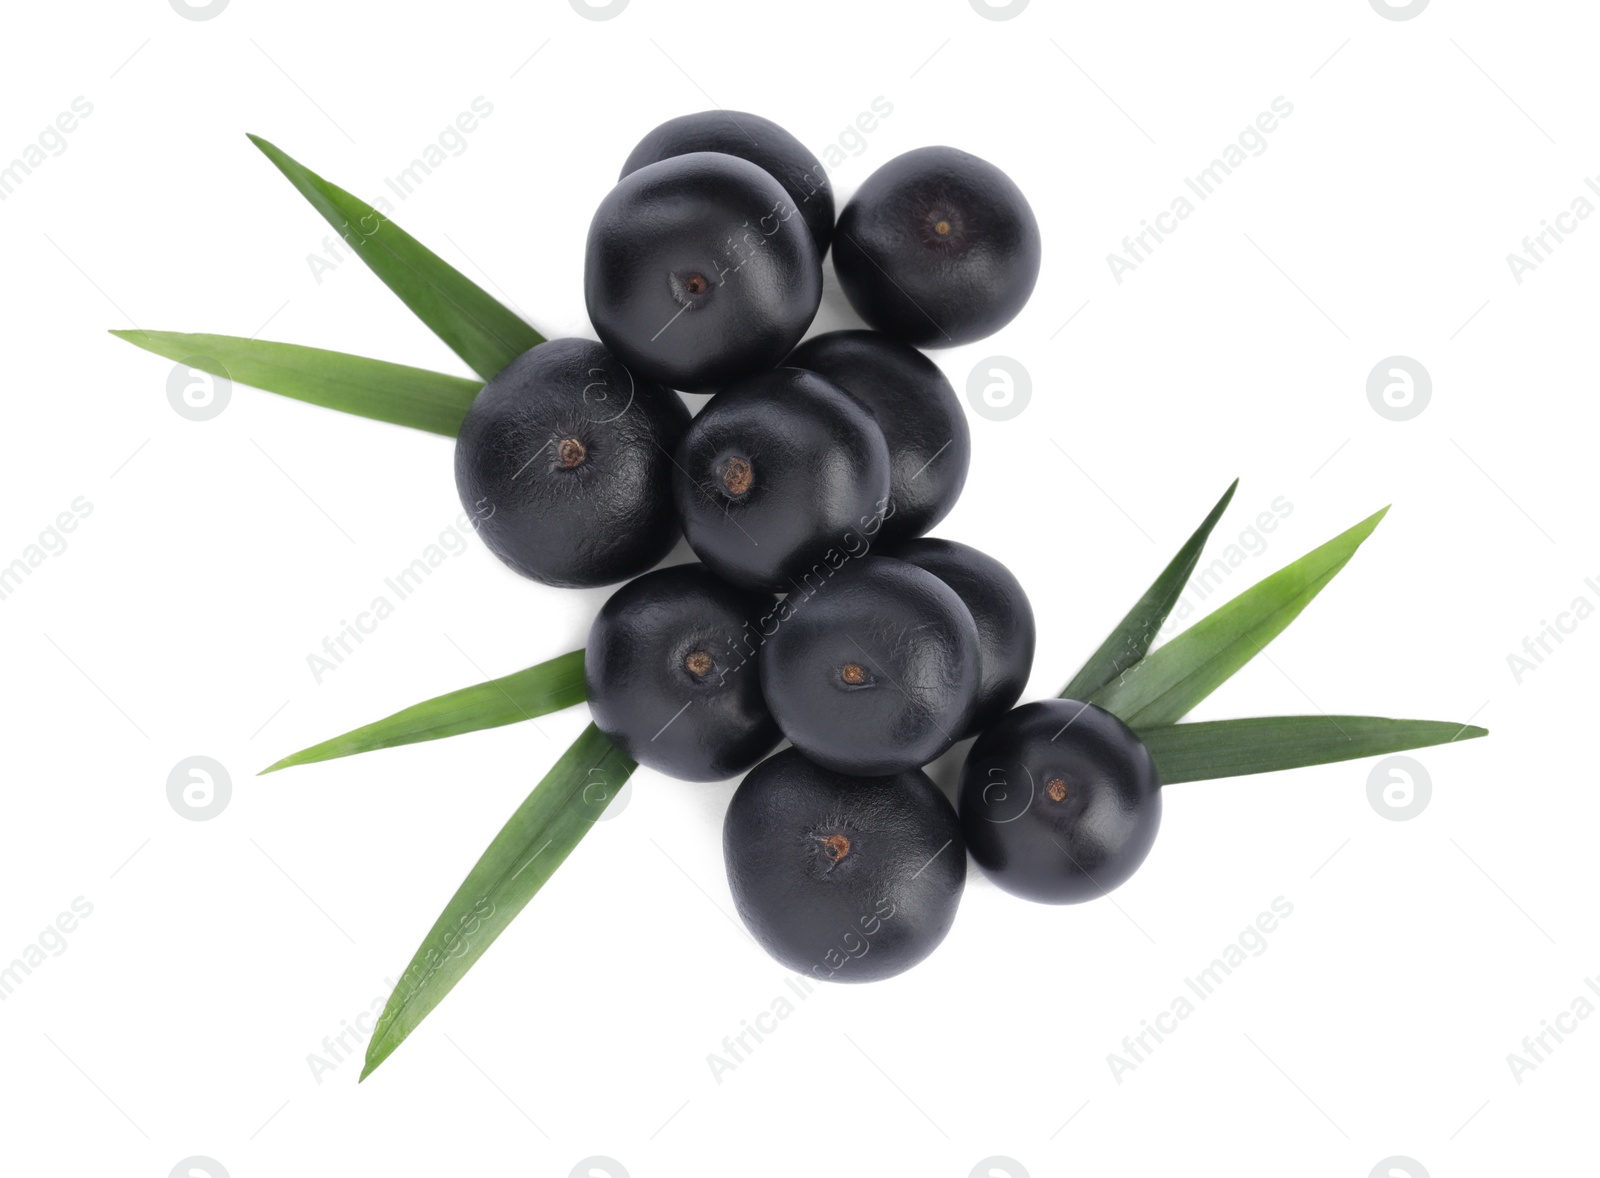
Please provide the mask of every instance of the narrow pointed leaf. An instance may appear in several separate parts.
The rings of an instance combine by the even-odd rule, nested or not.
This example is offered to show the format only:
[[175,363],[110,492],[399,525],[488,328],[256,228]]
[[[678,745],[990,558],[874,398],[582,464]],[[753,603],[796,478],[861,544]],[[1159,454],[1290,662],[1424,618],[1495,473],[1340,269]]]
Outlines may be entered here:
[[1130,611],[1061,692],[1061,699],[1086,700],[1129,667],[1144,657],[1191,577],[1210,534],[1232,499],[1238,485],[1236,478],[1198,528]]
[[590,724],[511,817],[472,869],[424,939],[382,1013],[367,1048],[362,1080],[384,1061],[451,990],[550,877],[589,830],[637,766]]
[[453,437],[483,382],[358,356],[297,345],[211,334],[118,330],[110,333],[146,350],[233,381],[328,408]]
[[250,139],[317,210],[386,285],[475,372],[488,381],[517,356],[545,339],[513,312],[370,205],[304,167],[270,142],[251,134]]
[[438,696],[290,755],[263,770],[264,774],[295,766],[507,725],[541,716],[582,702],[585,697],[583,650],[577,650],[513,674]]
[[1254,657],[1304,609],[1349,560],[1389,509],[1385,508],[1248,589],[1160,647],[1094,694],[1090,701],[1110,711],[1136,729],[1173,724]]
[[1373,756],[1487,736],[1487,729],[1451,722],[1393,719],[1364,716],[1284,716],[1179,724],[1138,730],[1138,735],[1154,757],[1162,785],[1262,773]]

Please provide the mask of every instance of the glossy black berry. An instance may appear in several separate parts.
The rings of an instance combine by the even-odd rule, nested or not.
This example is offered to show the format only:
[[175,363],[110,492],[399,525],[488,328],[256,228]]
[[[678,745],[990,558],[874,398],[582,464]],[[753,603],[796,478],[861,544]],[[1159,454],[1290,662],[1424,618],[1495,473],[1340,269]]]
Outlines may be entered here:
[[599,343],[557,338],[520,355],[477,394],[459,430],[455,453],[456,484],[464,507],[487,546],[509,566],[528,577],[556,586],[598,586],[632,577],[659,561],[675,543],[679,528],[670,492],[671,454],[688,428],[689,414],[681,399],[668,388],[635,377]]
[[894,773],[927,764],[951,746],[967,727],[975,702],[981,674],[979,637],[973,618],[955,591],[930,572],[888,557],[871,556],[852,560],[833,576],[790,593],[779,612],[779,623],[762,652],[761,677],[767,704],[785,735],[814,762],[843,773],[869,776]]
[[673,492],[689,543],[701,560],[725,579],[745,587],[789,592],[866,550],[874,539],[887,504],[890,462],[886,443],[871,412],[859,401],[816,373],[785,367],[750,377],[724,389],[697,415],[674,455]]
[[994,333],[1017,315],[1032,293],[1040,268],[1041,244],[1038,222],[1021,190],[999,169],[977,157],[950,147],[923,147],[896,157],[866,179],[838,217],[833,261],[840,284],[855,311],[872,326],[911,344],[946,346],[974,341]]
[[1016,702],[1029,682],[1037,637],[1033,610],[1021,585],[1005,565],[977,549],[953,541],[922,537],[895,548],[888,554],[930,572],[955,591],[974,619],[979,637],[981,672],[974,714],[961,736],[973,736],[1005,714]]
[[985,730],[972,747],[962,771],[959,800],[961,826],[974,860],[1001,889],[1024,898],[1045,903],[1074,903],[1098,898],[1126,881],[1146,858],[1160,826],[1161,787],[1152,757],[1134,733],[1116,717],[1096,706],[1053,698],[1019,707]]
[[776,747],[781,735],[762,698],[757,667],[759,627],[777,604],[773,595],[740,590],[723,582],[698,563],[653,570],[618,589],[601,608],[591,628],[585,652],[585,682],[591,717],[598,728],[634,761],[682,780],[706,781],[733,778]]
[[835,207],[831,188],[824,166],[800,141],[782,127],[762,117],[744,112],[713,110],[672,118],[649,132],[633,150],[622,167],[623,178],[647,164],[694,152],[720,152],[750,161],[769,173],[782,185],[810,231],[820,257],[826,253],[834,229]]
[[785,363],[820,373],[860,399],[873,411],[887,443],[891,459],[890,495],[891,509],[879,536],[886,545],[923,535],[950,512],[965,485],[970,459],[970,434],[963,409],[952,387],[937,365],[913,347],[876,331],[843,330],[818,335],[802,343]]
[[820,260],[808,229],[779,182],[752,162],[721,153],[697,152],[649,164],[623,178],[603,199],[590,225],[585,258],[585,297],[589,316],[600,339],[638,375],[684,391],[711,392],[741,377],[776,366],[804,334],[818,308],[821,291]]
[[810,978],[842,982],[866,982],[891,977],[919,963],[941,943],[952,924],[964,886],[966,865],[959,826],[949,803],[920,769],[879,777],[849,777],[818,766],[791,748],[766,760],[744,777],[727,810],[723,834],[725,864],[736,909],[755,940],[783,965]]

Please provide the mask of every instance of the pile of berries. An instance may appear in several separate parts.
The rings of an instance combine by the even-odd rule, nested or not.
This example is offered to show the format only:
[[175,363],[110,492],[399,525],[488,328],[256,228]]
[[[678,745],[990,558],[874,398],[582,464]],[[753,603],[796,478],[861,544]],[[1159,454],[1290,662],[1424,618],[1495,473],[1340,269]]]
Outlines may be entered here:
[[[977,341],[1011,322],[1033,292],[1041,258],[1039,225],[1018,186],[988,162],[946,146],[908,151],[870,176],[838,216],[824,168],[790,133],[755,115],[716,111],[671,120],[644,137],[594,216],[586,244],[585,303],[600,342],[555,339],[526,352],[482,389],[461,427],[456,455],[457,488],[491,550],[521,574],[555,586],[622,584],[595,618],[584,659],[593,722],[632,760],[683,780],[714,781],[745,774],[726,815],[723,851],[736,907],[754,937],[786,966],[816,977],[859,982],[895,975],[925,958],[947,934],[963,889],[968,852],[1006,891],[1057,904],[1092,898],[1122,882],[1146,856],[1160,819],[1154,763],[1132,732],[1104,710],[1060,699],[1014,707],[1030,676],[1035,619],[1021,585],[1002,564],[965,544],[924,537],[952,508],[967,478],[971,438],[951,383],[919,348]],[[829,247],[840,288],[870,329],[835,331],[801,342],[818,309]],[[958,741],[973,736],[956,811],[923,770]],[[699,562],[654,569],[683,535]],[[693,418],[679,393],[713,394]]]

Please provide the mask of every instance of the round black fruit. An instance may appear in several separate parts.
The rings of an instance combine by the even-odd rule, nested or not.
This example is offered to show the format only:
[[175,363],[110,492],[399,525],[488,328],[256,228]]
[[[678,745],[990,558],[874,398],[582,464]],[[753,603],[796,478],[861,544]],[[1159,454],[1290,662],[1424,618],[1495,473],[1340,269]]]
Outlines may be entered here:
[[670,493],[671,454],[689,426],[689,412],[674,391],[639,379],[597,342],[557,338],[521,354],[477,394],[459,430],[455,453],[456,483],[461,502],[490,550],[517,572],[550,585],[586,587],[613,583],[641,573],[662,558],[677,540],[678,524]]
[[718,579],[702,565],[690,564],[655,570],[618,589],[601,608],[591,628],[585,653],[585,682],[591,717],[598,728],[634,761],[680,779],[698,781],[723,780],[743,772],[774,748],[781,737],[761,695],[752,636],[777,603],[771,595],[737,589]]
[[964,412],[955,392],[937,365],[912,347],[882,333],[864,330],[843,330],[818,335],[802,343],[784,363],[822,374],[871,408],[884,435],[891,456],[890,513],[881,530],[880,541],[890,545],[924,534],[949,513],[965,485],[970,459],[970,434]]
[[973,618],[957,594],[933,574],[887,556],[855,559],[829,581],[789,594],[759,662],[764,696],[783,733],[812,760],[837,772],[868,776],[896,773],[927,764],[951,746],[968,726],[981,674],[979,637]]
[[728,807],[723,834],[725,863],[736,908],[753,937],[780,963],[809,977],[841,982],[869,982],[891,977],[916,965],[940,944],[952,924],[964,886],[966,865],[959,826],[950,804],[922,771],[913,769],[890,776],[863,778],[829,772],[790,748],[766,760],[745,777]]
[[834,229],[835,207],[831,188],[824,166],[798,139],[777,124],[759,116],[743,112],[713,110],[677,117],[662,123],[643,138],[623,164],[622,178],[651,163],[694,152],[719,152],[745,159],[769,173],[782,185],[810,231],[820,257],[826,253]]
[[1160,784],[1152,757],[1133,732],[1116,717],[1093,705],[1052,698],[1018,707],[985,731],[973,745],[962,771],[959,800],[961,826],[974,860],[1002,890],[1042,903],[1075,903],[1100,897],[1126,881],[1146,858],[1159,828],[1161,808]]
[[800,369],[782,368],[747,378],[723,390],[697,415],[674,455],[673,492],[689,543],[701,560],[725,579],[745,587],[791,592],[821,577],[870,546],[887,508],[890,462],[887,446],[870,409],[823,377]]
[[818,308],[822,288],[819,257],[808,229],[779,182],[752,162],[721,153],[697,152],[652,163],[624,177],[602,200],[589,229],[585,261],[585,296],[589,316],[601,340],[638,375],[687,392],[710,392],[743,376],[776,366],[804,334]]
[[943,539],[921,538],[899,546],[888,554],[930,572],[956,592],[973,617],[979,637],[981,673],[973,716],[960,736],[973,736],[1001,717],[1020,697],[1030,677],[1036,642],[1035,618],[1028,598],[1014,575],[1001,562],[970,546]]
[[867,178],[839,216],[833,266],[851,306],[872,326],[914,345],[947,346],[969,342],[991,335],[1017,315],[1032,293],[1040,266],[1041,244],[1038,222],[1020,189],[999,169],[977,157],[949,147],[923,147],[898,156]]

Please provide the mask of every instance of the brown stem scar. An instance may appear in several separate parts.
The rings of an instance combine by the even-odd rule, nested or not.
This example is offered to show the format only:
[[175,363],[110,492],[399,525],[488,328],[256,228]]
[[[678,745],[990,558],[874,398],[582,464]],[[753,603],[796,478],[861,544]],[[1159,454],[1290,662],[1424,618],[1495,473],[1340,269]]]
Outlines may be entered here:
[[850,840],[844,835],[836,833],[827,836],[823,836],[818,839],[824,846],[825,852],[831,861],[836,863],[843,859],[850,851],[851,847]]
[[729,458],[724,466],[721,475],[722,482],[729,495],[742,496],[752,488],[754,476],[751,464],[747,459],[740,457]]
[[562,439],[558,444],[557,451],[557,459],[559,466],[563,469],[572,469],[582,464],[586,458],[586,449],[582,442],[573,436]]

